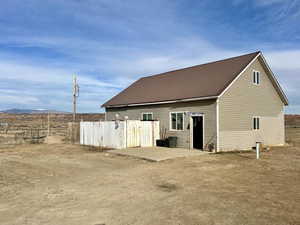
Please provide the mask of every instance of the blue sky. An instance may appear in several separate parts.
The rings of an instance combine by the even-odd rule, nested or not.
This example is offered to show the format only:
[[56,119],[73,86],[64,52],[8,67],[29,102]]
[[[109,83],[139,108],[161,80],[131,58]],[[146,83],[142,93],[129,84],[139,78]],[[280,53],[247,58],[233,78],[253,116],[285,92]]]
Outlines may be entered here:
[[300,113],[300,0],[294,0],[166,0],[154,0],[150,1],[136,0],[22,0],[2,0],[0,11],[0,109],[13,108],[41,108],[71,111],[71,93],[72,75],[77,73],[80,86],[80,94],[78,112],[102,112],[100,105],[141,76],[157,73],[260,50],[265,56],[273,71],[277,76],[290,101],[290,106],[286,109],[286,113]]

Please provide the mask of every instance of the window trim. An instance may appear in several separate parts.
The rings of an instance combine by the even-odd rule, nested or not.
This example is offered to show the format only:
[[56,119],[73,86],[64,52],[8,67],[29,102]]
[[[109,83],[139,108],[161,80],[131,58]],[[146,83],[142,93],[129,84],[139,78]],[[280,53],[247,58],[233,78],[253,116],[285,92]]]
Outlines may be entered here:
[[253,84],[258,86],[259,84],[260,86],[261,80],[261,75],[260,71],[256,70],[253,70],[252,75],[252,82]]
[[[141,121],[150,121],[154,120],[153,116],[153,112],[142,112],[141,115]],[[151,114],[152,116],[152,120],[143,120],[143,115],[145,114]]]
[[[172,112],[169,112],[169,129],[170,131],[181,132],[185,130],[185,112],[183,111],[176,111]],[[172,114],[175,113],[176,113],[176,125],[177,123],[177,115],[178,113],[182,113],[183,117],[183,129],[181,130],[176,129],[172,129]],[[177,124],[176,127],[177,129]]]
[[[251,126],[252,126],[252,130],[254,130],[254,131],[259,131],[261,129],[261,117],[260,116],[254,116],[252,117],[252,125]],[[258,128],[257,128],[257,122],[256,123],[254,122],[256,118],[256,121],[258,121]],[[254,125],[254,123],[256,124]],[[257,120],[258,119],[258,120]],[[255,128],[256,127],[256,128]]]

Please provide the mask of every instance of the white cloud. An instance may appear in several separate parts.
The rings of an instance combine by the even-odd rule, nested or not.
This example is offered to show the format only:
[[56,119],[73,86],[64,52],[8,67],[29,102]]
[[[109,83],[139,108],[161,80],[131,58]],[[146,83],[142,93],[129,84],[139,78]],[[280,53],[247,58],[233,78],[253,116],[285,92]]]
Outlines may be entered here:
[[270,51],[265,53],[266,56],[269,60],[269,62],[273,68],[279,69],[292,70],[300,70],[300,65],[299,61],[300,57],[300,49],[298,50],[292,50],[274,51]]
[[[0,10],[0,19],[11,18],[9,22],[0,22],[0,45],[7,47],[0,50],[0,96],[10,96],[11,102],[15,101],[18,96],[27,96],[28,100],[23,103],[33,104],[35,108],[51,108],[61,110],[69,109],[71,105],[71,95],[72,75],[77,73],[81,91],[79,100],[80,104],[80,111],[97,111],[99,105],[138,78],[142,76],[165,72],[171,70],[186,67],[247,53],[261,44],[245,46],[235,46],[234,42],[240,40],[237,34],[235,40],[231,40],[232,47],[217,42],[212,44],[208,35],[209,31],[206,27],[197,28],[193,25],[218,12],[214,9],[213,13],[207,12],[205,7],[199,8],[200,17],[195,20],[190,18],[188,22],[182,14],[184,4],[180,1],[162,1],[156,0],[147,2],[134,0],[129,3],[120,0],[112,1],[108,0],[66,1],[53,0],[47,1],[29,0],[26,5],[16,4],[17,0],[10,0]],[[265,54],[275,73],[280,75],[280,80],[290,96],[296,96],[295,90],[299,89],[298,80],[300,49],[280,51],[274,49],[272,42],[267,49],[272,49]],[[299,18],[299,7],[292,7],[295,2],[288,0],[252,0],[251,5],[265,11],[259,17],[257,24],[265,29],[271,23],[278,22],[278,19],[288,20],[284,15],[288,12],[290,18]],[[232,0],[234,4],[250,6],[244,0]],[[285,23],[279,31],[285,33]],[[1,97],[0,104],[6,104]],[[24,11],[28,13],[24,19]],[[267,32],[270,36],[275,34]],[[256,43],[253,35],[253,43]],[[290,3],[288,8],[286,2]]]
[[259,5],[264,6],[276,4],[285,4],[291,1],[289,0],[255,0],[255,2]]
[[277,77],[287,96],[289,100],[289,105],[286,109],[286,113],[299,113],[300,111],[300,66],[297,59],[299,59],[300,55],[300,50],[292,50],[288,51],[287,50],[283,51],[271,51],[264,54],[266,57],[267,61],[271,67],[271,68]]
[[[27,82],[36,83],[42,83],[50,85],[72,85],[72,76],[76,73],[72,69],[68,70],[64,70],[55,68],[49,68],[38,65],[25,65],[19,61],[15,62],[11,62],[0,60],[0,80],[10,80]],[[101,81],[97,79],[87,76],[83,74],[79,74],[77,79],[84,85],[91,85],[99,87],[103,87],[120,88],[120,85]]]
[[[74,66],[77,71],[84,70],[90,66],[90,70],[95,70],[96,74],[99,73],[99,78],[83,73],[79,74],[78,80],[81,87],[80,106],[80,110],[89,109],[98,109],[100,105],[139,77],[168,71],[180,68],[191,66],[242,54],[247,52],[240,52],[223,49],[217,47],[208,42],[198,38],[187,38],[173,41],[174,49],[144,49],[140,53],[138,50],[127,53],[127,57],[123,57],[122,47],[119,55],[109,56],[101,56],[97,58],[97,50],[91,51],[91,55],[95,55],[96,59],[88,65],[83,64]],[[19,58],[14,58],[6,57],[11,60],[0,60],[0,82],[10,81],[21,82],[31,88],[14,92],[14,89],[6,90],[6,93],[2,91],[4,96],[9,94],[12,102],[16,102],[17,97],[25,93],[29,96],[27,104],[39,104],[35,107],[40,107],[44,108],[48,105],[56,109],[58,104],[60,109],[66,108],[70,108],[71,94],[72,76],[75,72],[70,64],[70,68],[56,67],[51,67],[51,63],[41,61],[41,64],[36,64],[30,60]],[[265,53],[266,58],[275,72],[279,71],[280,79],[289,95],[293,94],[293,90],[299,90],[296,84],[292,81],[298,78],[294,72],[290,73],[295,77],[288,76],[285,80],[281,75],[286,73],[287,70],[300,71],[300,67],[297,60],[300,56],[300,50],[294,50],[292,51],[270,51]],[[110,77],[100,72],[98,66],[94,61],[103,61],[106,60],[106,63],[101,65],[103,70],[115,75]],[[49,96],[47,104],[43,104],[43,100],[45,94]],[[46,88],[44,90],[36,89],[36,85]],[[117,47],[107,45],[106,48],[111,48],[117,50]],[[6,58],[2,52],[1,58]],[[73,54],[72,47],[69,54]]]
[[22,95],[22,97],[18,96],[11,95],[7,95],[1,94],[0,97],[0,102],[3,104],[9,103],[10,104],[19,104],[23,105],[28,104],[34,104],[39,103],[39,99],[35,97],[30,96],[26,96]]
[[[72,73],[71,69],[64,69],[50,68],[45,65],[24,64],[23,60],[8,61],[0,60],[0,102],[2,105],[8,105],[17,104],[27,108],[44,108],[64,110],[71,110],[72,90]],[[78,82],[80,86],[80,97],[79,102],[83,102],[93,98],[99,105],[110,96],[116,93],[119,89],[123,87],[123,84],[120,84],[119,80],[114,80],[114,78],[106,78],[107,82],[85,74],[78,74]],[[99,107],[95,108],[95,104],[94,104],[85,109],[92,111],[99,109]],[[79,106],[79,111],[85,111],[83,105]]]

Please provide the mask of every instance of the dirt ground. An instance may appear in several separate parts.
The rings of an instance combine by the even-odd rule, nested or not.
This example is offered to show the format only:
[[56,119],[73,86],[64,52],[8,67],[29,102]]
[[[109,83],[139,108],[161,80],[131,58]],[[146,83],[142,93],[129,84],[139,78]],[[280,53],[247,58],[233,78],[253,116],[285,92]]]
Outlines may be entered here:
[[112,155],[104,152],[92,151],[77,145],[58,144],[54,145],[43,144],[19,146],[15,148],[0,149],[0,225],[40,224],[87,225],[113,224],[160,225],[172,224],[181,225],[215,224],[230,225],[254,224],[273,225],[300,225],[300,147],[294,147],[276,148],[262,154],[262,160],[255,160],[255,153],[242,153],[210,154],[155,163],[132,158]]

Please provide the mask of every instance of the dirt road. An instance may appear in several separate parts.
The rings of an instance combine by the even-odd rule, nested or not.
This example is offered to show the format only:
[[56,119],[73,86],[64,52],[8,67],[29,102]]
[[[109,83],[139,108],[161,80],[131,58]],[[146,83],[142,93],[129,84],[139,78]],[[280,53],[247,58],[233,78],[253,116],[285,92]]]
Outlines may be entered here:
[[121,224],[149,225],[182,224],[189,225],[206,224],[239,225],[243,224],[284,225],[295,225],[300,224],[300,149],[295,147],[273,149],[269,152],[263,153],[261,160],[255,160],[255,153],[205,155],[156,163],[98,152],[89,151],[81,146],[63,145],[30,145],[7,149],[0,149],[0,224],[4,225],[37,224],[89,225],[104,224],[108,225]]

